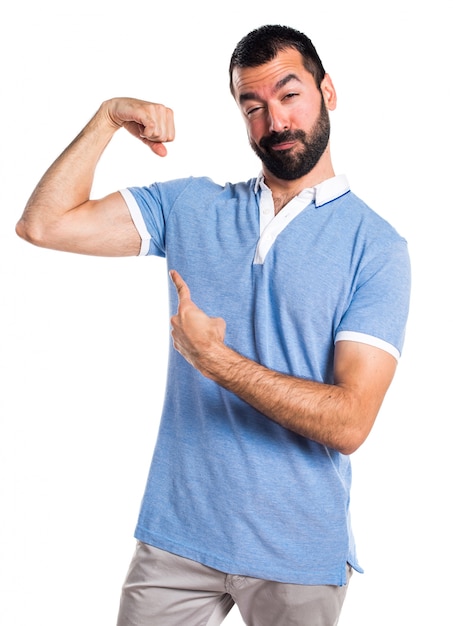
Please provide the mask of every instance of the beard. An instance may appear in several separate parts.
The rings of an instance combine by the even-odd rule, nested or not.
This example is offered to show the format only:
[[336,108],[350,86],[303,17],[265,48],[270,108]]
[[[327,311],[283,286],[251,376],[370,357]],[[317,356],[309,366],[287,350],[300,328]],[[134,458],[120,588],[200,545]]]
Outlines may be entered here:
[[[283,180],[295,180],[308,174],[315,166],[324,152],[328,144],[330,133],[330,123],[328,111],[322,98],[320,113],[312,130],[308,133],[302,130],[286,131],[263,137],[258,144],[250,140],[250,145],[265,167],[276,177]],[[274,151],[272,146],[294,140],[298,141],[303,146],[302,150],[294,148],[288,150]]]

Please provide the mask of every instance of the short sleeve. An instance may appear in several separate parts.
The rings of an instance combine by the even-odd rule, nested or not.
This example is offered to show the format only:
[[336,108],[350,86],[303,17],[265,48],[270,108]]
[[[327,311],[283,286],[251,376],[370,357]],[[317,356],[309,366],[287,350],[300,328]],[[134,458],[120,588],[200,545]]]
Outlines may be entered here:
[[335,334],[335,341],[350,340],[373,344],[392,353],[397,359],[400,355],[403,347],[409,307],[411,279],[411,271],[407,243],[404,239],[400,238],[391,242],[382,250],[376,249],[368,258],[366,265],[361,269],[356,288],[348,308],[342,318]]

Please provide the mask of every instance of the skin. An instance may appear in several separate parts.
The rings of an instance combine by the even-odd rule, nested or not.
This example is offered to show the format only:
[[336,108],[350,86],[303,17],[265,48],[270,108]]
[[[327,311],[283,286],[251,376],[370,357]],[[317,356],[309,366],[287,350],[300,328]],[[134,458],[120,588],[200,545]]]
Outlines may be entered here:
[[[179,304],[177,314],[171,318],[173,345],[187,361],[204,375],[237,395],[261,412],[263,416],[303,436],[346,454],[351,454],[363,443],[371,430],[396,368],[396,360],[388,353],[375,347],[352,341],[337,341],[334,360],[334,385],[324,384],[278,373],[244,357],[225,344],[225,323],[223,319],[208,317],[191,299],[189,287],[178,273],[173,270],[169,273],[178,292]],[[163,105],[125,98],[116,98],[103,103],[93,118],[44,175],[29,200],[16,229],[19,236],[36,245],[84,254],[108,256],[137,255],[141,242],[122,196],[117,192],[97,201],[90,198],[95,168],[104,150],[117,130],[123,127],[147,145],[159,156],[167,156],[165,142],[173,141],[175,134],[173,112]],[[303,130],[309,135],[318,120],[322,98],[328,111],[336,109],[336,94],[331,79],[326,75],[319,90],[312,76],[304,68],[300,53],[288,48],[270,62],[255,68],[235,69],[233,75],[234,95],[245,122],[250,144],[257,146],[262,138],[286,130]],[[273,195],[276,213],[301,191],[334,176],[329,144],[315,165],[306,175],[292,180],[281,180],[263,165],[265,180]],[[274,145],[271,149],[277,151],[285,150],[289,156],[305,151],[302,141],[293,140]]]

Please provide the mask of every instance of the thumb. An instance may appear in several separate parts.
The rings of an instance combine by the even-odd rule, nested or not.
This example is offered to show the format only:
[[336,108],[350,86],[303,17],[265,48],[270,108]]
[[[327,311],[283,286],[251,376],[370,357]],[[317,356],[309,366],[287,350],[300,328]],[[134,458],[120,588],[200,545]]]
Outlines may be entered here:
[[150,142],[150,147],[153,152],[157,155],[161,157],[165,157],[167,154],[167,149],[165,145],[163,143],[159,142]]
[[177,291],[179,302],[180,304],[185,301],[191,301],[190,289],[179,273],[175,270],[170,270],[169,274],[172,281]]

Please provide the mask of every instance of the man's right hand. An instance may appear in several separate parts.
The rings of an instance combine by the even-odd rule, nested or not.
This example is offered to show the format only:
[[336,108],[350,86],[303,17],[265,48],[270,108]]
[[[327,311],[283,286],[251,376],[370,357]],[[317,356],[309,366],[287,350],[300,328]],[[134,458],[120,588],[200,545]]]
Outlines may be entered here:
[[115,126],[124,128],[151,148],[158,156],[166,156],[167,150],[163,143],[173,141],[175,136],[174,118],[172,109],[163,105],[132,98],[114,98],[103,103],[100,109]]

